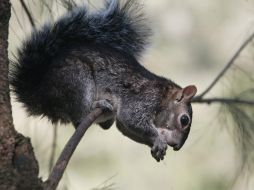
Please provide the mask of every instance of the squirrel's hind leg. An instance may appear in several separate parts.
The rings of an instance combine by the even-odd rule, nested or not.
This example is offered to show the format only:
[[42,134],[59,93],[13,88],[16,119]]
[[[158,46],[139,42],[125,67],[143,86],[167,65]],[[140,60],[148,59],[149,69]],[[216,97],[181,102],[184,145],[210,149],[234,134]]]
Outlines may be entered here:
[[[92,106],[94,108],[100,108],[104,110],[105,114],[103,118],[110,118],[108,119],[107,120],[98,122],[99,126],[106,130],[110,128],[113,124],[115,120],[113,116],[114,112],[114,109],[112,103],[111,104],[110,100],[104,99],[106,100],[99,100],[94,102]],[[101,119],[103,120],[102,117]]]
[[[96,119],[95,123],[99,124],[103,129],[109,129],[111,127],[115,120],[113,114],[114,114],[113,109],[113,107],[109,100],[98,100],[100,101],[95,101],[92,105],[92,109],[99,108],[103,109],[103,110],[105,113],[103,115]],[[82,118],[81,116],[79,119],[75,119],[73,123],[74,127],[77,129],[81,122],[80,118]],[[88,113],[87,114],[83,114],[83,115],[87,115]]]
[[103,128],[105,130],[109,129],[113,124],[115,120],[113,119],[109,119],[111,120],[108,120],[104,122],[98,123],[102,129]]

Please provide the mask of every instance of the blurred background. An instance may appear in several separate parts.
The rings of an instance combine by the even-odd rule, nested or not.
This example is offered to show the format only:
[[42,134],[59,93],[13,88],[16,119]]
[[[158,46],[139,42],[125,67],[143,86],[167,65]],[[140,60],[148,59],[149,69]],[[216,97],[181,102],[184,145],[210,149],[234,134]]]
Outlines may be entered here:
[[[239,173],[241,152],[237,149],[233,139],[232,122],[226,122],[227,114],[221,114],[225,111],[220,105],[203,105],[193,104],[194,115],[191,133],[183,148],[179,151],[175,152],[169,148],[165,160],[158,163],[151,157],[149,147],[137,143],[123,136],[114,126],[108,130],[103,130],[95,125],[89,129],[76,150],[68,166],[60,185],[58,189],[85,190],[96,190],[102,188],[109,189],[134,190],[185,190],[189,189],[198,190],[225,190],[229,189],[242,190],[254,190],[254,179],[251,173]],[[143,65],[154,73],[171,79],[181,86],[186,86],[192,84],[196,84],[199,94],[206,88],[236,51],[242,43],[254,30],[254,2],[250,0],[190,0],[186,1],[168,0],[145,0],[144,8],[154,33],[151,44],[141,61]],[[40,165],[40,176],[45,180],[48,176],[52,158],[52,146],[56,145],[56,159],[69,137],[74,133],[74,128],[70,125],[62,125],[54,126],[45,118],[36,118],[28,117],[22,105],[16,102],[14,97],[12,97],[14,123],[17,130],[25,135],[30,137],[33,144],[35,153]],[[209,94],[209,98],[230,95],[247,85],[254,85],[250,82],[246,82],[245,78],[252,78],[254,73],[253,66],[254,50],[252,45],[242,53],[235,66],[229,71]],[[21,43],[30,33],[32,29],[26,14],[19,1],[12,0],[12,15],[10,24],[9,47],[9,57],[13,58]],[[26,4],[34,19],[36,26],[41,26],[44,22],[56,20],[66,11],[65,4],[58,0],[53,1],[49,0],[36,1],[32,0],[26,0]],[[88,1],[75,1],[79,4],[88,4],[92,12],[98,10],[103,4],[102,0],[92,0]],[[55,144],[53,140],[55,135],[57,136]]]

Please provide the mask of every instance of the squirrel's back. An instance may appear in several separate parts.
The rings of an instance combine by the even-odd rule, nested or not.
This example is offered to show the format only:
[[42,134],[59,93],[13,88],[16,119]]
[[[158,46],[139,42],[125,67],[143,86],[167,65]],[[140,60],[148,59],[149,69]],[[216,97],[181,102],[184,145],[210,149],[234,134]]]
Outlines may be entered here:
[[[76,7],[73,11],[69,12],[54,23],[45,25],[40,29],[35,29],[29,38],[24,42],[22,46],[18,51],[17,60],[13,61],[10,73],[10,80],[13,92],[15,93],[18,100],[23,103],[30,115],[44,115],[49,116],[42,108],[44,103],[48,103],[41,97],[40,90],[43,84],[45,79],[45,75],[52,67],[57,60],[62,59],[71,51],[77,47],[85,45],[100,46],[108,47],[137,58],[139,57],[147,45],[150,31],[145,22],[140,5],[136,0],[128,0],[120,1],[116,0],[106,1],[106,7],[94,13],[90,14],[85,7]],[[55,121],[63,119],[57,113],[49,115],[50,120]]]

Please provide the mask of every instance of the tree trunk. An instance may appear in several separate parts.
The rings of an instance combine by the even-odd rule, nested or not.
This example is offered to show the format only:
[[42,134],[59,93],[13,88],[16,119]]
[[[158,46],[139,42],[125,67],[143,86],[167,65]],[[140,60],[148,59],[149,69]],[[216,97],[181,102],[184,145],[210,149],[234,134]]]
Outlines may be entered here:
[[29,139],[16,132],[13,125],[12,114],[10,100],[9,88],[8,73],[8,37],[9,21],[11,13],[10,10],[10,4],[9,0],[0,0],[0,190],[23,190],[42,189],[42,181],[38,177],[38,173],[39,169],[37,161],[34,155],[33,149]]

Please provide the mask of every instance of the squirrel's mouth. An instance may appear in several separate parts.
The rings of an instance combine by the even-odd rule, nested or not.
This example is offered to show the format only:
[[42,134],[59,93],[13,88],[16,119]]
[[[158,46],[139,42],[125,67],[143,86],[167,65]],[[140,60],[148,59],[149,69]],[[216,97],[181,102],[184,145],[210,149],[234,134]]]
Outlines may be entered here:
[[182,146],[178,144],[169,144],[168,142],[168,145],[172,147],[174,151],[176,151],[180,150]]
[[181,146],[177,145],[173,146],[173,150],[176,151],[180,150],[183,145],[183,143]]
[[181,149],[185,142],[188,136],[189,132],[183,132],[179,130],[175,129],[159,128],[158,129],[158,130],[160,134],[164,139],[166,141],[168,145],[172,147],[174,151],[177,151]]

